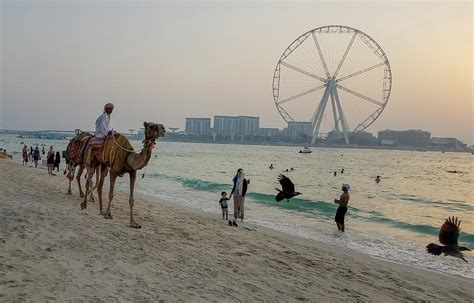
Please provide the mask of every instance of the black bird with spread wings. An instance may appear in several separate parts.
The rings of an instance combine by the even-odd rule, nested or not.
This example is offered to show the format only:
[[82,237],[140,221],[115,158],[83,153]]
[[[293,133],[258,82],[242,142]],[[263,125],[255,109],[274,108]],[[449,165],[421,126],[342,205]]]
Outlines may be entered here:
[[288,200],[296,196],[302,194],[299,192],[295,192],[295,187],[291,180],[289,178],[282,174],[278,175],[278,180],[282,187],[282,190],[275,188],[279,193],[277,194],[275,198],[276,202],[280,202],[284,199]]
[[458,246],[458,240],[460,229],[460,223],[462,222],[453,216],[452,218],[448,217],[445,221],[440,230],[439,235],[439,242],[446,246],[442,246],[432,243],[428,244],[426,248],[428,253],[435,255],[440,255],[442,252],[443,254],[455,257],[460,258],[466,262],[463,255],[460,251],[470,251],[470,249],[462,246]]

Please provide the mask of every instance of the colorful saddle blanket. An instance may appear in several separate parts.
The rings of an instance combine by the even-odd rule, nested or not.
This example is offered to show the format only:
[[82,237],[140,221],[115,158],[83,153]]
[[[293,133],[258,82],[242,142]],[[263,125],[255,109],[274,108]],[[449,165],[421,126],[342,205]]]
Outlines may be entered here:
[[71,140],[67,151],[68,156],[67,158],[68,162],[78,162],[79,158],[81,155],[82,150],[81,146],[84,147],[89,139],[90,139],[92,135],[88,133],[82,133]]
[[100,138],[93,136],[90,141],[89,143],[89,147],[93,150],[95,151],[99,151],[103,149],[105,141],[106,141],[107,137],[101,138]]

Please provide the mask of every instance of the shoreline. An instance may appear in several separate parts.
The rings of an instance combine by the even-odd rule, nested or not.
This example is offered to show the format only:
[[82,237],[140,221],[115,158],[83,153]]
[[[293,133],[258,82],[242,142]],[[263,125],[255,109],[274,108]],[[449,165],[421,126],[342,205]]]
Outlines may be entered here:
[[76,183],[73,188],[73,196],[66,195],[67,181],[62,175],[48,176],[45,170],[34,170],[12,161],[0,160],[0,204],[3,227],[0,231],[0,242],[6,249],[0,251],[0,301],[25,300],[65,300],[69,299],[100,300],[115,299],[119,301],[152,300],[257,301],[315,301],[319,299],[353,301],[445,300],[470,301],[469,285],[472,280],[377,259],[360,253],[318,242],[292,236],[259,226],[257,231],[249,231],[242,227],[234,228],[212,215],[195,209],[172,206],[172,201],[158,201],[142,194],[136,194],[134,212],[137,220],[144,228],[136,230],[128,227],[128,193],[117,191],[112,206],[113,221],[104,219],[98,214],[98,203],[89,202],[87,210],[81,211]]
[[[437,148],[421,147],[397,146],[389,147],[391,146],[382,146],[380,145],[370,146],[351,144],[347,145],[333,144],[313,144],[313,145],[306,143],[276,142],[266,143],[268,142],[242,141],[223,141],[201,140],[181,140],[168,137],[163,137],[158,142],[188,143],[199,144],[246,145],[268,146],[279,147],[283,146],[286,147],[298,147],[307,146],[314,149],[323,148],[348,149],[373,150],[405,151],[424,152],[456,153],[469,153],[474,154],[474,150],[470,149],[461,150]],[[68,141],[71,139],[55,139],[33,138],[23,138],[21,139],[36,140]],[[126,135],[130,140],[137,141],[142,141],[134,137],[130,137],[125,133],[122,134]]]

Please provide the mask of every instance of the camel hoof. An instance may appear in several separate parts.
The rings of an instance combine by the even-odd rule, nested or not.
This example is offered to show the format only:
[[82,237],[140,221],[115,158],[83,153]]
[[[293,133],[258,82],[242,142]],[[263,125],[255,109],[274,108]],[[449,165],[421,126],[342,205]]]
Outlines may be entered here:
[[88,208],[86,207],[88,206],[84,203],[79,204],[81,205],[81,210]]
[[139,229],[140,227],[141,229],[141,225],[135,222],[132,222],[130,225],[130,227]]
[[84,193],[80,193],[80,197],[83,198],[85,197]]
[[103,215],[105,219],[113,219],[113,218],[110,213]]
[[70,189],[67,193],[68,195],[72,195],[72,191],[71,193]]

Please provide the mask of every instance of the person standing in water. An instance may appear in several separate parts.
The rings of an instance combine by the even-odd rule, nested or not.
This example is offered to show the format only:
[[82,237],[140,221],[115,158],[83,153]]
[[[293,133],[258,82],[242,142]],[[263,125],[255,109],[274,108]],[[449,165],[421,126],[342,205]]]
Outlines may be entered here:
[[337,227],[339,231],[344,232],[345,229],[344,222],[345,215],[347,211],[347,207],[350,197],[348,191],[350,189],[350,185],[345,183],[342,186],[342,188],[343,194],[341,194],[340,199],[336,199],[335,198],[334,203],[339,204],[339,206],[336,213],[335,220]]
[[245,174],[242,168],[239,168],[236,175],[233,179],[233,188],[231,192],[230,196],[234,195],[234,218],[233,222],[229,221],[229,225],[238,226],[236,222],[239,217],[242,223],[244,216],[244,209],[245,195],[247,191],[248,184],[250,183],[250,178],[249,180],[245,179]]
[[375,180],[375,181],[377,184],[380,183],[381,179],[380,180],[380,176],[377,176]]

